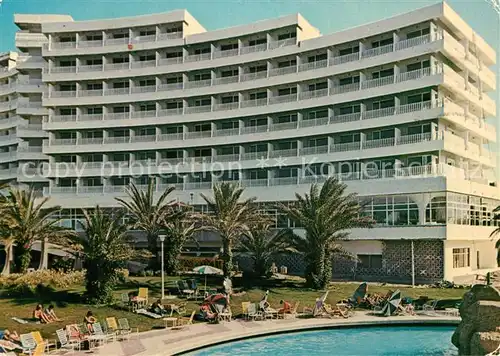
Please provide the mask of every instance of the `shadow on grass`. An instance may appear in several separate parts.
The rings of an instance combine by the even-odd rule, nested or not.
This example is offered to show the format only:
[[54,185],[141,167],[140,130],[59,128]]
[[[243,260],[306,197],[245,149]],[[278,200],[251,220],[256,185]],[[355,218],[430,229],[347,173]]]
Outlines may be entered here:
[[46,304],[52,303],[59,307],[65,307],[71,304],[79,304],[83,303],[83,297],[81,293],[61,290],[55,290],[53,287],[40,284],[34,288],[21,287],[4,290],[0,295],[0,299],[6,299],[17,305],[39,304],[37,303]]

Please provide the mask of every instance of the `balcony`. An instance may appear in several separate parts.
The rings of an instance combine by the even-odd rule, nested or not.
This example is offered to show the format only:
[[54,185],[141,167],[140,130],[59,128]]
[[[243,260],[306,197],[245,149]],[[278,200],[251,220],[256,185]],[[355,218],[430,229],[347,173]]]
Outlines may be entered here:
[[[279,96],[272,96],[268,98],[258,99],[249,99],[234,103],[197,106],[189,106],[177,109],[159,110],[154,117],[161,117],[165,116],[193,114],[211,112],[216,112],[256,107],[264,107],[278,104],[299,102],[300,101],[313,100],[324,97],[343,94],[357,91],[361,91],[378,87],[388,87],[395,84],[419,79],[435,75],[439,75],[443,70],[440,66],[435,68],[426,68],[408,72],[404,72],[394,76],[369,81],[369,86],[363,85],[364,82],[332,87],[328,89],[324,89],[313,91],[306,91],[299,94],[295,94]],[[137,114],[125,114],[121,119],[125,120],[130,119],[146,117],[152,117],[150,112],[145,116],[140,112]],[[102,116],[102,120],[114,120],[113,114],[106,114]],[[57,95],[76,95],[76,92],[57,92]],[[129,88],[111,89],[123,93],[128,92]],[[86,116],[77,116],[75,121],[84,121]],[[56,117],[49,117],[49,122],[56,122]]]
[[[457,179],[468,180],[467,176],[461,168],[454,167],[441,163],[430,165],[393,169],[343,173],[337,173],[326,175],[286,177],[266,179],[252,179],[234,180],[228,182],[248,188],[260,188],[280,186],[294,186],[309,185],[313,183],[322,183],[329,177],[335,177],[343,182],[364,181],[368,183],[380,180],[385,180],[394,181],[402,179],[415,179],[444,177],[452,179]],[[116,193],[119,195],[125,195],[128,185],[113,186],[109,185],[105,186],[88,187],[84,186],[70,187],[44,187],[44,196],[59,195],[72,196],[79,195]],[[177,190],[189,192],[193,190],[209,190],[216,184],[223,181],[203,182],[191,182],[187,181],[183,183],[157,185],[155,189],[156,193],[162,193],[167,186],[175,186]]]
[[[292,73],[319,69],[331,66],[336,66],[368,58],[384,55],[388,53],[395,52],[427,44],[432,42],[430,35],[423,36],[399,42],[393,45],[370,49],[361,53],[355,53],[342,56],[337,56],[333,57],[328,60],[302,64],[298,66],[293,66],[282,68],[274,68],[269,71],[265,71],[254,73],[248,73],[240,75],[240,81],[247,81],[281,75],[286,75]],[[253,46],[242,46],[238,50],[224,51],[215,50],[211,53],[187,55],[183,57],[167,58],[162,58],[158,61],[151,61],[147,63],[147,67],[162,67],[185,63],[200,63],[220,58],[235,57],[257,52],[271,51],[280,48],[296,45],[296,39],[288,39],[286,40]],[[54,73],[72,73],[77,72],[102,71],[103,67],[88,68],[87,66],[81,71],[79,66],[70,71],[67,70],[59,71],[59,67],[47,68],[45,73],[49,74]],[[117,70],[131,70],[143,68],[145,67],[138,61],[125,66],[120,66],[104,65],[104,71]],[[442,40],[439,36],[433,40],[435,41]],[[139,70],[137,75],[144,75]],[[128,72],[126,76],[132,76]],[[133,67],[138,63],[138,67]]]
[[18,31],[15,36],[16,47],[22,48],[33,47],[37,47],[41,48],[48,41],[45,35],[40,33],[32,33],[28,32]]
[[21,69],[19,70],[28,69],[40,69],[40,70],[44,68],[46,64],[45,60],[40,56],[36,56],[22,55],[23,56],[19,56],[16,62],[16,68]]

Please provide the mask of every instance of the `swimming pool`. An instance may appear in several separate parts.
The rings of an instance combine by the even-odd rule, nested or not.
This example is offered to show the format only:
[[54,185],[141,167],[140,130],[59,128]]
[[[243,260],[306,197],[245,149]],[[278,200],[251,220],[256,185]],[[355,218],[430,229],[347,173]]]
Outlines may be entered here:
[[388,326],[386,327],[365,327],[298,332],[251,339],[225,344],[204,349],[195,352],[189,355],[195,356],[240,355],[270,355],[274,356],[331,355],[385,355],[390,356],[429,355],[435,356],[440,355],[458,355],[450,340],[455,327],[451,326]]

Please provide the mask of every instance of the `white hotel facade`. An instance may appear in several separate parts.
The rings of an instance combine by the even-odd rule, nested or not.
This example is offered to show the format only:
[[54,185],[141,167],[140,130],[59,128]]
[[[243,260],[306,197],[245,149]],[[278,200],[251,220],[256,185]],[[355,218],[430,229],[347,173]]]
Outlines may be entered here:
[[[312,183],[334,174],[347,184],[349,191],[358,193],[366,211],[378,223],[374,229],[355,229],[345,247],[359,257],[362,263],[336,261],[333,273],[338,277],[387,280],[424,281],[455,278],[497,269],[496,252],[489,236],[494,227],[492,211],[500,202],[495,170],[497,160],[490,147],[496,140],[496,128],[486,121],[496,115],[495,101],[488,96],[496,91],[496,78],[490,68],[496,61],[495,51],[444,2],[380,21],[324,36],[299,14],[221,30],[207,31],[186,11],[108,20],[78,21],[63,15],[16,15],[16,45],[20,51],[15,68],[0,72],[0,127],[5,133],[0,142],[3,150],[0,173],[1,179],[31,180],[53,204],[62,205],[67,224],[74,227],[83,207],[117,207],[115,197],[123,196],[129,182],[145,186],[150,178],[155,180],[158,193],[171,184],[176,186],[174,197],[203,209],[200,192],[208,193],[214,182],[231,180],[245,187],[247,196],[256,196],[263,209],[277,216],[278,226],[289,226],[289,222],[275,210],[274,202],[293,201],[296,193],[305,193]],[[217,237],[203,235],[202,251],[218,251]],[[300,261],[284,260],[290,271],[301,270]],[[35,136],[22,137],[25,125]],[[47,164],[32,174],[43,160]],[[34,155],[23,160],[24,152]],[[8,91],[14,82],[17,89]]]

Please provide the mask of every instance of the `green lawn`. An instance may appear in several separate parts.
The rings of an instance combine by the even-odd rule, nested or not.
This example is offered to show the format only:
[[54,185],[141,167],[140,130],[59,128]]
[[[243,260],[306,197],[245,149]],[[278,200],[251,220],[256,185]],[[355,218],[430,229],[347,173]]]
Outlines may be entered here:
[[[0,330],[6,328],[22,333],[38,330],[46,337],[54,339],[56,330],[72,323],[81,323],[86,312],[90,309],[98,319],[103,319],[108,316],[123,317],[128,318],[131,326],[143,331],[162,326],[163,322],[126,311],[117,306],[98,307],[85,305],[79,302],[83,287],[78,286],[70,290],[58,290],[46,293],[40,300],[33,297],[0,297]],[[241,302],[247,301],[258,302],[267,288],[270,292],[269,299],[271,306],[278,308],[280,299],[284,299],[293,302],[300,302],[299,311],[306,305],[312,307],[316,298],[323,293],[303,288],[301,279],[295,278],[289,280],[281,281],[275,280],[267,281],[265,285],[258,288],[252,288],[242,289],[243,294],[231,297],[231,306],[233,315],[241,314]],[[36,324],[20,324],[12,320],[11,317],[30,318],[34,306],[40,301],[46,306],[50,303],[55,304],[57,315],[65,321],[46,325]],[[119,285],[115,291],[118,301],[121,294],[143,287],[148,287],[151,301],[161,295],[161,279],[157,277],[133,277],[126,283]],[[416,298],[420,296],[427,296],[432,299],[450,299],[461,298],[467,290],[461,289],[446,289],[399,287],[404,296]],[[341,299],[351,296],[357,285],[356,283],[331,283],[329,290],[328,303],[334,303]],[[369,284],[369,293],[385,293],[397,287]],[[187,305],[188,312],[199,309],[199,304],[190,300]],[[166,287],[174,287],[174,281],[179,278],[166,277]],[[208,281],[211,286],[221,286],[221,281]],[[234,279],[235,289],[238,290],[238,279]],[[172,303],[184,301],[180,299],[173,299]]]

